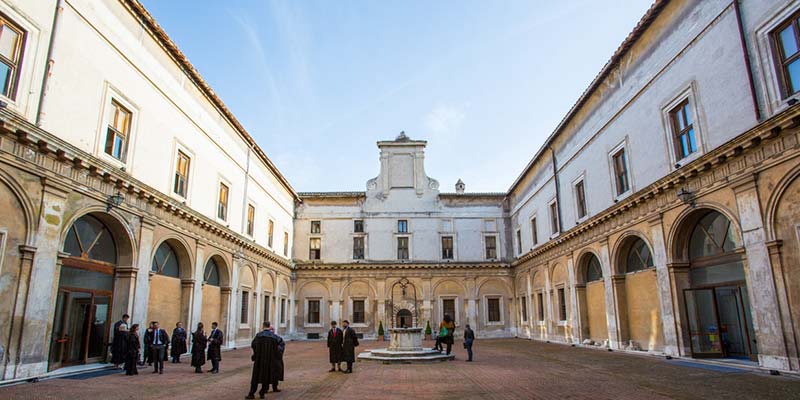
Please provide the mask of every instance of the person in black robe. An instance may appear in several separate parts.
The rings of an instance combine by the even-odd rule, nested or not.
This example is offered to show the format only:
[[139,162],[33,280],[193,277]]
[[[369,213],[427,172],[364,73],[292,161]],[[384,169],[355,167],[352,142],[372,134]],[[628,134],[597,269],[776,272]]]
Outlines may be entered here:
[[355,361],[355,349],[359,344],[355,330],[349,327],[349,321],[345,320],[343,322],[343,330],[342,335],[343,339],[342,346],[342,355],[341,360],[347,363],[347,369],[344,373],[352,373],[352,366]]
[[171,342],[171,347],[170,354],[172,359],[172,363],[180,363],[180,356],[187,352],[187,332],[183,327],[181,322],[177,322],[176,327],[173,331]]
[[[114,324],[113,329],[113,338],[111,348],[111,352],[112,356],[111,361],[115,368],[119,368],[124,362],[126,352],[125,348],[128,332],[128,325],[129,316],[128,314],[124,314],[121,319]],[[124,330],[120,328],[124,326]]]
[[192,335],[191,366],[195,367],[195,373],[202,373],[201,367],[204,365],[206,360],[205,353],[207,345],[207,338],[204,332],[204,326],[202,322],[198,322],[196,331]]
[[251,387],[246,399],[253,399],[259,384],[261,384],[261,389],[258,394],[263,399],[270,385],[277,380],[277,376],[282,374],[280,360],[280,354],[278,346],[278,341],[275,339],[274,334],[270,334],[269,327],[269,322],[265,321],[263,325],[264,330],[256,335],[251,344],[253,352],[251,359],[254,363],[251,378]]
[[218,329],[218,325],[217,322],[212,322],[212,329],[208,337],[208,345],[207,358],[212,364],[212,369],[207,372],[218,373],[219,371],[219,362],[221,359],[221,345],[222,345],[224,336],[222,331]]
[[341,371],[341,367],[340,365],[341,361],[343,336],[342,335],[342,330],[337,327],[336,321],[331,321],[331,328],[328,333],[327,340],[327,346],[329,350],[329,361],[331,364],[331,368],[328,372],[334,372],[337,370]]
[[124,368],[127,375],[138,375],[138,368],[137,366],[139,358],[140,343],[138,333],[139,324],[133,324],[130,330],[126,336],[126,351],[124,359]]
[[153,334],[154,330],[153,327],[154,323],[152,320],[149,324],[148,328],[145,332],[143,340],[144,344],[144,362],[149,366],[151,366],[153,362],[152,351]]
[[283,339],[279,335],[275,334],[274,327],[270,326],[271,325],[269,321],[265,321],[264,326],[268,329],[265,331],[265,335],[272,338],[276,340],[278,344],[278,359],[275,366],[277,370],[276,372],[272,374],[272,386],[273,392],[279,392],[282,391],[278,389],[279,382],[284,380],[284,369],[283,356],[285,349],[285,343]]

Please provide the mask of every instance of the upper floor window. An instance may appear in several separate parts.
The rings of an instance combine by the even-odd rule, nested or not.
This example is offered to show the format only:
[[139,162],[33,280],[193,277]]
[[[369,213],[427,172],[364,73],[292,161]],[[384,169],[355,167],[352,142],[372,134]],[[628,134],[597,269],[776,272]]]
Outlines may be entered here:
[[617,196],[624,194],[630,190],[630,186],[628,174],[627,156],[625,148],[621,148],[612,155],[613,168],[615,177],[615,187]]
[[407,233],[408,231],[408,224],[407,220],[398,220],[397,225],[397,232],[400,233]]
[[190,157],[180,150],[178,152],[176,163],[175,173],[173,189],[174,193],[185,198],[187,195],[190,161]]
[[14,98],[16,86],[19,74],[20,65],[20,61],[22,57],[22,51],[24,34],[22,30],[0,15],[0,89],[3,95],[9,98]]
[[497,259],[497,240],[496,236],[485,236],[485,253],[486,259]]
[[131,125],[132,113],[116,101],[112,100],[111,109],[111,116],[107,130],[107,135],[105,143],[105,152],[116,159],[124,162],[126,156],[128,141]]
[[267,245],[271,248],[273,247],[274,227],[274,223],[272,220],[268,220]]
[[289,236],[287,232],[284,232],[283,249],[283,254],[288,257],[289,247]]
[[587,216],[587,211],[584,180],[580,180],[575,184],[574,189],[575,193],[576,205],[578,219],[581,219]]
[[531,219],[532,243],[534,245],[538,244],[538,238],[537,221],[536,217],[535,217]]
[[559,233],[558,205],[556,201],[550,202],[549,209],[550,218],[551,232],[553,234]]
[[775,43],[775,48],[778,53],[777,56],[783,92],[785,97],[790,96],[800,91],[800,26],[798,26],[799,17],[797,14],[774,31],[773,36]]
[[254,232],[255,207],[251,204],[248,204],[247,213],[247,219],[246,232],[248,236],[252,236]]
[[522,247],[521,230],[519,229],[517,229],[516,234],[516,238],[517,244],[518,254],[522,254],[523,252]]
[[309,260],[321,260],[321,238],[310,238],[309,241]]
[[397,258],[400,260],[405,260],[409,259],[409,237],[397,237]]
[[353,237],[353,259],[365,259],[364,250],[364,236]]
[[442,259],[454,259],[453,246],[453,236],[444,236],[441,238],[442,248]]
[[695,131],[689,101],[687,98],[669,112],[672,123],[673,137],[677,161],[697,152],[697,141],[695,135]]
[[321,232],[321,221],[311,221],[311,231],[309,231],[313,234],[320,234]]
[[229,188],[225,183],[220,183],[219,189],[218,204],[217,217],[222,220],[227,220],[228,203],[229,195]]
[[364,221],[362,220],[354,220],[354,233],[363,233],[364,231]]

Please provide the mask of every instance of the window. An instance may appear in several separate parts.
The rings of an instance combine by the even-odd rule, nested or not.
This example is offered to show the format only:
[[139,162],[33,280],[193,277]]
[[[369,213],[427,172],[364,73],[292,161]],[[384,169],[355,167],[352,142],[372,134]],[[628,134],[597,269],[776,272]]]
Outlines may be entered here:
[[556,201],[553,201],[549,206],[551,233],[555,234],[559,232],[558,206]]
[[240,324],[248,324],[249,308],[249,292],[243,289],[241,297]]
[[628,175],[627,157],[625,149],[624,147],[612,155],[615,184],[616,192],[617,196],[621,195],[629,191],[630,185]]
[[543,322],[545,318],[544,313],[544,297],[542,292],[539,292],[537,295],[538,318],[539,322]]
[[282,325],[286,323],[286,299],[282,297],[281,301],[280,316],[280,324],[282,324]]
[[500,298],[487,298],[487,322],[492,323],[497,322],[501,322],[500,302]]
[[[125,108],[116,101],[112,100],[111,111],[111,116],[107,130],[107,135],[105,145],[105,153],[120,161],[125,161],[126,154],[132,116],[131,112]],[[3,38],[0,35],[0,40]]]
[[363,233],[364,231],[364,221],[362,220],[354,220],[354,233]]
[[175,278],[180,278],[177,254],[172,246],[167,242],[162,242],[157,249],[152,261],[151,272],[160,275]]
[[269,321],[270,319],[269,314],[270,316],[270,295],[264,295],[263,317],[262,322],[265,321]]
[[455,299],[442,299],[442,318],[444,315],[448,315],[452,317],[454,321],[456,318]]
[[[676,158],[678,160],[682,159],[697,151],[697,144],[690,106],[689,100],[686,99],[669,112],[672,127]],[[797,66],[800,67],[800,62]]]
[[283,254],[288,257],[289,247],[289,236],[287,232],[284,232],[283,245]]
[[485,254],[487,259],[497,259],[497,240],[496,236],[485,236]]
[[533,245],[539,244],[538,243],[538,238],[537,221],[535,217],[531,219],[531,223],[532,241]]
[[310,324],[320,324],[320,300],[308,300],[308,309],[307,322]]
[[559,320],[562,321],[566,321],[567,317],[567,311],[565,293],[565,289],[563,288],[559,288],[558,290],[559,312]]
[[784,94],[785,98],[800,91],[800,28],[798,25],[798,16],[795,15],[774,31],[773,35],[778,62]]
[[397,237],[397,256],[398,260],[405,260],[409,259],[409,237]]
[[398,220],[397,227],[397,232],[400,233],[407,233],[408,231],[408,225],[407,220]]
[[517,229],[516,233],[516,237],[518,254],[522,254],[523,252],[522,247],[521,234],[521,230],[519,229]]
[[247,215],[247,221],[246,232],[248,236],[252,236],[254,231],[255,206],[248,204]]
[[626,273],[628,273],[651,268],[654,266],[652,255],[648,246],[642,239],[636,238],[630,246],[627,257],[626,269]]
[[223,183],[220,183],[219,191],[218,204],[218,208],[217,217],[225,222],[227,220],[228,202],[229,193],[229,189],[227,185]]
[[453,236],[444,236],[441,238],[442,254],[442,259],[454,259],[453,246]]
[[268,220],[267,245],[271,248],[273,247],[274,227],[274,221],[270,220]]
[[21,56],[22,56],[24,34],[22,30],[11,23],[0,15],[0,89],[3,95],[10,98],[14,98],[19,72]]
[[174,193],[182,197],[187,198],[187,193],[190,164],[190,157],[181,151],[179,150],[176,162],[176,166],[173,189]]
[[353,237],[353,259],[364,259],[365,256],[364,251],[364,237]]
[[353,313],[352,317],[353,323],[365,323],[365,300],[353,300],[352,306],[353,308]]
[[597,257],[593,254],[589,254],[585,256],[585,261],[584,272],[585,274],[584,279],[586,283],[602,280],[602,271],[600,263]]
[[587,208],[586,203],[584,181],[580,180],[574,185],[576,204],[578,220],[586,217],[587,213]]
[[321,221],[311,221],[311,232],[309,233],[316,234],[320,234],[321,232]]
[[309,238],[309,250],[310,248],[309,259],[312,260],[321,260],[321,238]]
[[220,286],[220,278],[219,267],[216,262],[214,256],[207,261],[204,271],[204,276],[203,283],[214,286]]
[[523,322],[527,322],[528,318],[527,311],[527,305],[526,298],[521,296],[520,301],[522,316],[522,320]]

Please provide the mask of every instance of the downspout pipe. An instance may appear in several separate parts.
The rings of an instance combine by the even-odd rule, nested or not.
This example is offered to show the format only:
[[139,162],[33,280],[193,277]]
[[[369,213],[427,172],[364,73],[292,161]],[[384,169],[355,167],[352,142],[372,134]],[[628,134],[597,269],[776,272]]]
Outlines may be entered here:
[[558,174],[557,164],[555,152],[551,144],[549,148],[551,152],[552,170],[554,180],[556,196],[556,206],[558,225],[558,230],[559,234],[563,232],[562,210],[561,205],[560,186]]
[[55,62],[54,58],[55,48],[55,43],[60,21],[64,8],[64,0],[58,0],[54,14],[52,27],[48,45],[47,60],[40,90],[37,109],[37,114],[35,124],[37,127],[41,127],[45,116],[44,108],[46,104],[46,97],[49,84]]
[[750,58],[750,53],[748,48],[744,31],[743,22],[739,2],[739,0],[733,0],[733,5],[736,17],[740,42],[746,70],[751,98],[753,103],[754,113],[757,122],[760,122],[762,118],[760,109],[755,89],[755,85],[753,77],[752,66]]

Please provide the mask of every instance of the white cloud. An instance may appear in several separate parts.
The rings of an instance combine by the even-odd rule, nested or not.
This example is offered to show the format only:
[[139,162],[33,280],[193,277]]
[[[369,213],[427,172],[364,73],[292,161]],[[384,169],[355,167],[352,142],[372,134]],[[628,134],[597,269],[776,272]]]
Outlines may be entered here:
[[460,108],[453,105],[439,104],[425,116],[425,126],[430,136],[439,139],[453,139],[459,134],[465,118],[465,112]]

